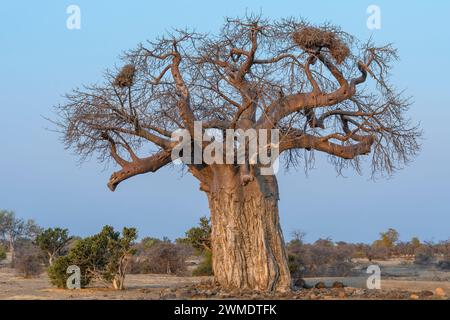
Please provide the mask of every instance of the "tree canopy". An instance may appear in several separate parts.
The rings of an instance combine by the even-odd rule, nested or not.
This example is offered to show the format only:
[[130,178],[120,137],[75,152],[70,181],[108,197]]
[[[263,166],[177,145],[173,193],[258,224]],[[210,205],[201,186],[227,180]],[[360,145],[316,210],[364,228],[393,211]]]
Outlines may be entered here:
[[[372,41],[362,42],[339,28],[329,24],[315,26],[303,20],[283,19],[275,22],[256,15],[239,19],[227,19],[218,35],[203,34],[187,30],[177,30],[154,41],[148,41],[125,53],[121,59],[121,68],[106,71],[103,83],[78,88],[66,96],[66,102],[56,107],[59,116],[56,121],[63,132],[66,146],[74,149],[82,158],[96,154],[100,160],[113,159],[121,168],[110,177],[108,185],[112,191],[121,182],[135,175],[156,171],[172,162],[171,152],[176,142],[171,139],[172,133],[178,129],[193,131],[194,121],[202,119],[204,129],[279,129],[281,134],[279,148],[286,161],[286,166],[301,164],[308,166],[314,151],[325,152],[338,170],[351,166],[360,171],[360,156],[370,154],[372,173],[389,174],[409,161],[419,150],[420,129],[411,124],[406,114],[411,101],[390,83],[389,77],[392,66],[398,58],[396,49],[391,45],[377,46]],[[189,170],[201,181],[205,180],[204,165],[190,165]]]

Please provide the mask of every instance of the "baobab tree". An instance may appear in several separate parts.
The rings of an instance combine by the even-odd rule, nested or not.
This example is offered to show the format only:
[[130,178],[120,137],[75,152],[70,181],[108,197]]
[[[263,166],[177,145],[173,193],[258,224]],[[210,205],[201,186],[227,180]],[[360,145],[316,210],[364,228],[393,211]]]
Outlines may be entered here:
[[[396,51],[391,45],[375,46],[371,41],[362,42],[332,25],[314,26],[306,22],[293,19],[273,21],[259,17],[246,17],[241,19],[227,19],[218,37],[184,30],[177,30],[155,41],[149,41],[124,54],[120,65],[124,67],[106,71],[104,83],[77,89],[66,96],[67,101],[57,107],[58,119],[67,147],[75,149],[83,158],[96,153],[101,160],[113,159],[120,168],[112,174],[107,186],[114,191],[121,182],[134,176],[157,171],[175,161],[171,152],[179,142],[173,139],[173,133],[180,128],[194,134],[195,121],[202,121],[204,134],[214,131],[226,134],[228,129],[279,129],[280,138],[277,144],[268,143],[270,152],[277,150],[287,165],[296,164],[306,165],[315,151],[327,154],[338,171],[347,167],[361,169],[360,159],[367,158],[373,173],[390,174],[408,162],[418,151],[419,129],[411,125],[405,114],[410,102],[389,84],[389,72],[397,57]],[[222,287],[230,289],[246,288],[263,291],[281,291],[290,289],[291,281],[279,219],[278,204],[279,197],[276,175],[261,175],[262,163],[247,159],[242,163],[213,164],[185,162],[185,168],[199,181],[200,189],[207,195],[211,214],[213,267],[215,279]],[[192,141],[203,150],[208,143]]]

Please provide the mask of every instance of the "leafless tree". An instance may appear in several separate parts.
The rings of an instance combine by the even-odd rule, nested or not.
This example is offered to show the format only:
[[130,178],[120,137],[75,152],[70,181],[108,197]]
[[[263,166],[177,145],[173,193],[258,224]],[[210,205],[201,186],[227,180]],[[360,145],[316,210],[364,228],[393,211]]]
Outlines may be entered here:
[[11,256],[11,263],[14,267],[15,259],[15,247],[17,240],[21,239],[25,239],[34,240],[36,236],[40,233],[41,229],[32,219],[26,220],[16,217],[15,211],[0,210],[0,239],[7,241],[9,245],[9,249]]
[[[83,157],[98,154],[101,160],[112,158],[121,168],[110,177],[108,187],[114,191],[119,183],[133,176],[156,171],[172,162],[171,152],[177,142],[170,138],[176,129],[194,130],[194,121],[203,120],[203,130],[250,129],[279,129],[281,134],[279,149],[288,166],[297,164],[308,165],[314,151],[326,153],[339,171],[348,166],[360,170],[360,156],[369,156],[373,173],[389,174],[409,161],[419,149],[418,138],[421,132],[404,117],[410,102],[389,83],[389,73],[398,53],[391,45],[375,46],[371,41],[362,42],[332,25],[313,26],[306,22],[293,19],[270,21],[257,15],[239,19],[227,19],[219,35],[213,36],[180,29],[153,42],[147,42],[123,55],[123,68],[106,72],[104,83],[77,89],[67,95],[67,102],[57,107],[65,143]],[[211,212],[213,265],[216,280],[225,288],[246,288],[269,291],[289,289],[291,283],[278,213],[278,187],[275,175],[261,175],[261,164],[247,161],[243,164],[186,164],[187,170],[200,181],[200,188],[208,197]]]

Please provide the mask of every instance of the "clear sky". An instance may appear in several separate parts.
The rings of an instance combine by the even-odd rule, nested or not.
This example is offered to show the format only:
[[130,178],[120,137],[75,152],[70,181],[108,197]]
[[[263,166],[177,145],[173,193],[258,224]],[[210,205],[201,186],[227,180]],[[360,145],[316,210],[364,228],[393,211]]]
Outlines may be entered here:
[[[136,177],[121,184],[114,194],[105,185],[114,167],[107,168],[93,159],[79,166],[77,156],[65,150],[56,134],[45,129],[51,125],[41,116],[52,117],[52,106],[62,101],[62,95],[77,86],[101,80],[103,70],[117,63],[119,54],[145,40],[154,38],[173,27],[193,27],[202,32],[216,32],[226,16],[243,16],[246,11],[261,12],[268,18],[304,17],[315,23],[330,21],[341,26],[345,30],[363,39],[373,36],[377,43],[393,42],[399,50],[401,59],[394,71],[395,84],[413,96],[415,101],[410,114],[413,119],[420,122],[425,133],[421,155],[408,167],[390,179],[373,182],[367,174],[360,177],[348,171],[345,178],[339,177],[323,157],[317,156],[316,168],[306,176],[302,170],[279,173],[281,220],[286,239],[295,228],[305,230],[309,241],[324,237],[347,241],[374,241],[379,232],[391,227],[396,228],[404,241],[418,235],[422,240],[444,240],[450,237],[450,90],[448,76],[450,72],[449,1],[301,1],[179,1],[106,1],[80,0],[28,1],[2,1],[0,8],[0,207],[15,210],[20,217],[33,218],[41,225],[67,227],[75,234],[84,236],[99,231],[102,225],[110,224],[116,227],[137,226],[141,235],[179,237],[202,216],[209,214],[205,195],[199,191],[197,182],[189,175],[181,176],[178,169],[164,169],[155,174]],[[76,3],[81,9],[81,30],[66,29],[66,7]],[[368,30],[366,8],[373,3],[381,8],[381,30]]]

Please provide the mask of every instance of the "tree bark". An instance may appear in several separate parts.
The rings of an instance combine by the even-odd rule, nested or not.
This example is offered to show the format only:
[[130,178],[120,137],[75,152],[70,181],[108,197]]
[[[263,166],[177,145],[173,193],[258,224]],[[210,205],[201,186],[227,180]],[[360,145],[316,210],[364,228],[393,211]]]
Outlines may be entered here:
[[9,249],[11,256],[11,267],[14,267],[15,263],[15,247],[14,240],[12,236],[10,236],[9,239]]
[[215,281],[222,287],[228,289],[248,289],[260,291],[285,291],[290,289],[291,281],[283,237],[279,221],[278,206],[278,188],[275,176],[264,176],[254,173],[255,179],[246,185],[242,185],[239,172],[230,167],[223,166],[214,169],[207,192],[211,213],[212,235],[212,256]]
[[49,261],[48,259],[49,263],[49,266],[52,266],[55,259],[56,255],[55,253],[50,253],[50,252],[48,253],[49,257]]
[[114,278],[112,284],[113,282],[113,288],[116,290],[123,290],[124,288],[124,277],[120,275],[119,275]]

